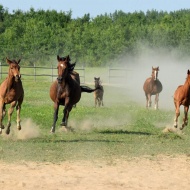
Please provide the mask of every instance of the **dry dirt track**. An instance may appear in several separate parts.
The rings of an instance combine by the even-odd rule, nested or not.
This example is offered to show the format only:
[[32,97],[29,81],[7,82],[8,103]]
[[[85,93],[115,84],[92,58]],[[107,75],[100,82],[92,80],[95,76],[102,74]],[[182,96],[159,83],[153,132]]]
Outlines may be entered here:
[[160,190],[165,189],[172,190],[190,190],[190,157],[184,156],[178,157],[157,156],[159,157],[147,158],[136,158],[129,160],[115,160],[111,162],[101,162],[97,161],[91,162],[86,161],[64,162],[60,164],[23,162],[19,164],[8,164],[0,161],[0,189],[3,190],[51,190],[101,190],[140,190],[147,190],[145,189]]

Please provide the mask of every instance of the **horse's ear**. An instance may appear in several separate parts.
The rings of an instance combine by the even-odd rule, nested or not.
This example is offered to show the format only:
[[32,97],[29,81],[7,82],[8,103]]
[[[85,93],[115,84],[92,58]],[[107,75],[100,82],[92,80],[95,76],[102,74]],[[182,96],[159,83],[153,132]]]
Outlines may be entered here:
[[189,76],[190,72],[189,69],[188,69],[187,73]]
[[59,62],[60,59],[59,55],[57,55],[57,59]]
[[11,64],[11,62],[6,56],[6,62],[9,64]]
[[70,56],[69,55],[66,57],[68,62],[69,60],[70,62]]
[[19,59],[18,61],[18,65],[20,63],[21,59]]

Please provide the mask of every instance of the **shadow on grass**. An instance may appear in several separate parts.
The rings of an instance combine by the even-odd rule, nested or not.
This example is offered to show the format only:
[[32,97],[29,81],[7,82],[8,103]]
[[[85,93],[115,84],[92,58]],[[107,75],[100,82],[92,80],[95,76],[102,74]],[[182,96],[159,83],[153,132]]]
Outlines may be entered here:
[[95,130],[96,133],[107,134],[126,134],[141,135],[154,135],[154,134],[147,132],[134,131],[120,130],[103,130],[101,131]]
[[78,143],[76,142],[82,143],[80,142],[85,143],[97,142],[101,143],[99,142],[106,143],[122,143],[125,141],[119,140],[110,140],[106,139],[108,140],[95,139],[91,140],[87,139],[75,139],[71,140],[56,140],[52,142],[58,143],[62,142],[60,143]]

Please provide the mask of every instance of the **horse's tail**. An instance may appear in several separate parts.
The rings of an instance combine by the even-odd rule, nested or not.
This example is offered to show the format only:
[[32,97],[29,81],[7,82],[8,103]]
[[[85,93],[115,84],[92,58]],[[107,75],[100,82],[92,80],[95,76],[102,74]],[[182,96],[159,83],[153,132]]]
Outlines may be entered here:
[[81,92],[85,92],[89,93],[93,92],[99,88],[97,88],[93,89],[87,86],[80,86],[81,88]]

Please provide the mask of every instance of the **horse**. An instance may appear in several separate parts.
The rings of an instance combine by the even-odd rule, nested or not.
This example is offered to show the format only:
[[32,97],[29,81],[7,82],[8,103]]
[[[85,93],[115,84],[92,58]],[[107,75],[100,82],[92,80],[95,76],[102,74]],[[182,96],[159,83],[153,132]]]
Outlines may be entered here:
[[104,106],[103,101],[104,89],[102,85],[101,84],[100,77],[97,78],[95,77],[94,76],[95,88],[100,88],[98,89],[94,92],[95,104],[95,108],[98,104],[99,108],[101,105]]
[[152,73],[151,77],[147,78],[144,83],[143,87],[144,93],[145,91],[146,101],[146,108],[151,107],[151,96],[154,95],[155,95],[155,109],[157,110],[158,108],[159,94],[162,90],[162,88],[163,88],[161,83],[158,78],[158,75],[159,67],[155,67],[154,69],[152,66]]
[[11,117],[15,107],[16,107],[17,113],[17,126],[18,130],[21,130],[20,117],[21,107],[24,97],[24,92],[21,79],[20,70],[20,66],[19,64],[21,60],[19,59],[18,61],[14,60],[9,60],[11,59],[6,58],[6,62],[9,64],[8,77],[1,83],[0,88],[0,134],[2,133],[2,129],[4,129],[3,120],[4,117],[6,113],[6,104],[10,104],[10,107],[8,111],[8,122],[6,130],[6,131],[7,136],[10,132],[11,122]]
[[84,92],[90,93],[95,91],[97,89],[92,89],[86,86],[80,86],[79,74],[77,72],[73,71],[74,68],[70,62],[70,58],[69,55],[63,58],[59,57],[59,55],[57,55],[57,59],[58,63],[57,67],[58,71],[58,75],[57,80],[54,81],[50,87],[50,92],[49,92],[51,100],[54,102],[54,114],[52,127],[50,132],[53,133],[55,132],[55,128],[58,117],[59,106],[61,105],[64,106],[62,122],[61,121],[61,126],[66,128],[67,131],[68,127],[68,122],[69,114],[73,107],[77,103],[78,103],[81,97],[81,93]]
[[183,123],[179,130],[182,130],[186,125],[187,127],[188,121],[188,113],[190,102],[190,72],[188,69],[187,73],[187,77],[185,82],[184,85],[182,85],[178,86],[174,93],[174,98],[175,112],[174,127],[177,128],[178,126],[178,118],[180,115],[180,106],[183,105],[184,107],[184,114]]

